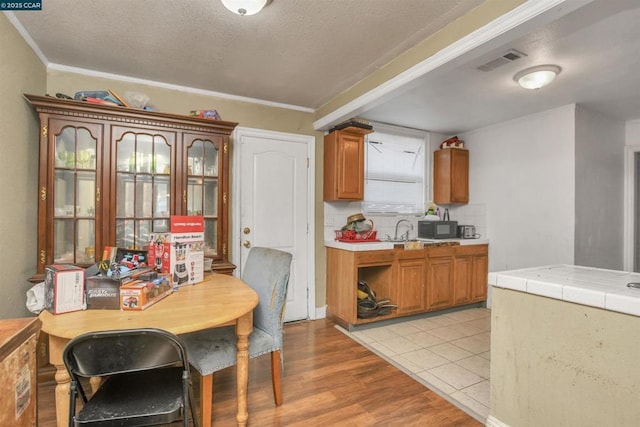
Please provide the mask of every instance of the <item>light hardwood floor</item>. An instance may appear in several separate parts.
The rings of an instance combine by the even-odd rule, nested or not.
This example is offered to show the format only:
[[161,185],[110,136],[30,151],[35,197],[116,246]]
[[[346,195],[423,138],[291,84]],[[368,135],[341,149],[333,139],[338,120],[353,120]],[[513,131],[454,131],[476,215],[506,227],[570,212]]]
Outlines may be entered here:
[[[283,385],[283,406],[275,407],[271,388],[270,359],[268,355],[252,360],[250,365],[249,394],[249,425],[262,427],[277,426],[481,426],[479,422],[352,340],[336,329],[331,321],[324,319],[316,321],[287,324],[285,330]],[[214,426],[233,426],[235,422],[236,405],[235,388],[235,368],[229,368],[216,374],[214,378],[213,409],[212,420]],[[39,385],[38,416],[39,426],[55,426],[54,383]],[[197,378],[195,388],[197,394]]]

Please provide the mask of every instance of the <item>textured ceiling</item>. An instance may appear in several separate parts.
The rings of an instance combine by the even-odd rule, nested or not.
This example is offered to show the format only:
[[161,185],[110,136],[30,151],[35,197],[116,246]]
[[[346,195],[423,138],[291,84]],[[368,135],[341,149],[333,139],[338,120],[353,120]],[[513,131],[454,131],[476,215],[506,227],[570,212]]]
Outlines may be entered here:
[[[598,0],[589,3],[559,18],[524,32],[520,31],[507,32],[486,45],[466,54],[419,78],[402,90],[396,91],[390,99],[360,110],[357,115],[374,121],[391,121],[397,125],[453,134],[475,129],[483,126],[570,104],[577,104],[620,121],[640,119],[640,0]],[[553,83],[547,87],[533,91],[521,89],[512,78],[518,71],[532,66],[549,63],[561,66],[562,71]],[[500,66],[488,72],[478,70],[479,66],[499,57],[512,48],[527,54],[524,58]],[[574,4],[581,3],[575,0],[569,1]]]
[[[484,2],[480,0],[274,0],[258,15],[240,17],[226,10],[218,0],[81,0],[46,0],[43,12],[16,12],[15,16],[50,64],[68,66],[301,107],[313,111],[421,41]],[[541,3],[554,4],[545,12],[530,18],[390,92],[353,107],[347,105],[317,128],[325,129],[341,120],[356,116],[397,125],[452,134],[568,104],[577,103],[621,121],[640,119],[640,0],[528,0],[522,7],[534,7]],[[526,92],[513,81],[513,75],[522,68],[549,62],[563,67],[560,76],[547,88]],[[528,56],[485,73],[476,68],[514,47]]]
[[417,43],[482,2],[478,0],[274,0],[258,15],[240,17],[226,10],[218,0],[81,0],[45,0],[42,12],[15,12],[17,17],[50,63],[82,68],[315,109]]

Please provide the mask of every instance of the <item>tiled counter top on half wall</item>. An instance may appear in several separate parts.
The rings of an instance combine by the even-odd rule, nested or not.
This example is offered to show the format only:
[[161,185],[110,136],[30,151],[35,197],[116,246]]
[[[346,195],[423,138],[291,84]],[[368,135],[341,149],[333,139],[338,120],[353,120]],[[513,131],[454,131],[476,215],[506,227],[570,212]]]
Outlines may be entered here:
[[486,426],[636,426],[640,417],[638,394],[640,390],[640,366],[637,361],[640,350],[640,289],[630,288],[626,284],[640,282],[640,274],[636,273],[567,265],[552,265],[539,267],[493,273],[489,273],[489,283],[493,286],[492,299],[490,413]]

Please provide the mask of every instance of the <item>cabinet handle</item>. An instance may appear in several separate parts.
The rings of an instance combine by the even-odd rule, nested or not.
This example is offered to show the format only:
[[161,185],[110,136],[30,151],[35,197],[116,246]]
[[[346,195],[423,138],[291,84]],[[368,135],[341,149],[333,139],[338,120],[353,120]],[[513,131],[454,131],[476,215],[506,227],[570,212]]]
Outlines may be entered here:
[[250,241],[246,240],[243,242],[243,246],[246,248],[250,248],[251,246],[251,245]]
[[183,192],[183,200],[186,204],[187,200],[187,194],[185,189]]
[[223,195],[223,204],[226,204],[227,202],[227,196],[226,191]]
[[40,197],[42,201],[44,201],[46,200],[47,192],[46,187],[42,186],[40,190]]
[[96,201],[99,202],[100,202],[101,194],[100,189],[98,186],[96,193]]
[[44,265],[46,260],[45,252],[46,251],[42,250],[40,252],[40,263]]
[[243,232],[243,234],[247,235],[248,234],[252,231],[251,230],[249,227],[244,227]]

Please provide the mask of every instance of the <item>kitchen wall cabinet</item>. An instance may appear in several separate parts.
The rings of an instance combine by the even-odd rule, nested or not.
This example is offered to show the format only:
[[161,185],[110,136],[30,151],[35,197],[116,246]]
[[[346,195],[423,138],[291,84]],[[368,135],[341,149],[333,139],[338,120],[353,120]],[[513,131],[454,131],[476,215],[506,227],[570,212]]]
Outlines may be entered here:
[[[462,305],[486,301],[488,276],[488,245],[431,246],[421,250],[406,250],[398,248],[391,250],[363,251],[350,251],[327,247],[327,306],[328,316],[343,327],[373,322],[386,319],[444,309]],[[388,297],[398,308],[387,315],[366,319],[357,319],[357,282],[364,280],[380,299]]]
[[169,232],[171,215],[203,215],[205,222],[205,256],[213,258],[213,270],[230,274],[235,267],[229,262],[228,245],[229,169],[230,135],[237,124],[135,109],[91,104],[79,101],[29,95],[25,96],[38,113],[40,121],[40,152],[38,188],[38,249],[36,274],[31,280],[41,280],[45,265],[56,263],[66,263],[87,266],[100,259],[104,246],[115,246],[133,249],[146,249],[150,232]]
[[430,248],[426,250],[427,269],[426,306],[428,310],[432,310],[445,308],[453,306],[454,301],[454,291],[453,287],[454,271],[454,259],[455,247],[443,247],[441,248]]
[[437,204],[466,204],[469,200],[469,153],[467,149],[453,148],[446,148],[434,152],[434,188],[433,201]]
[[355,127],[349,127],[344,129],[331,132],[324,136],[324,201],[357,200],[364,200],[364,136],[372,131]]

